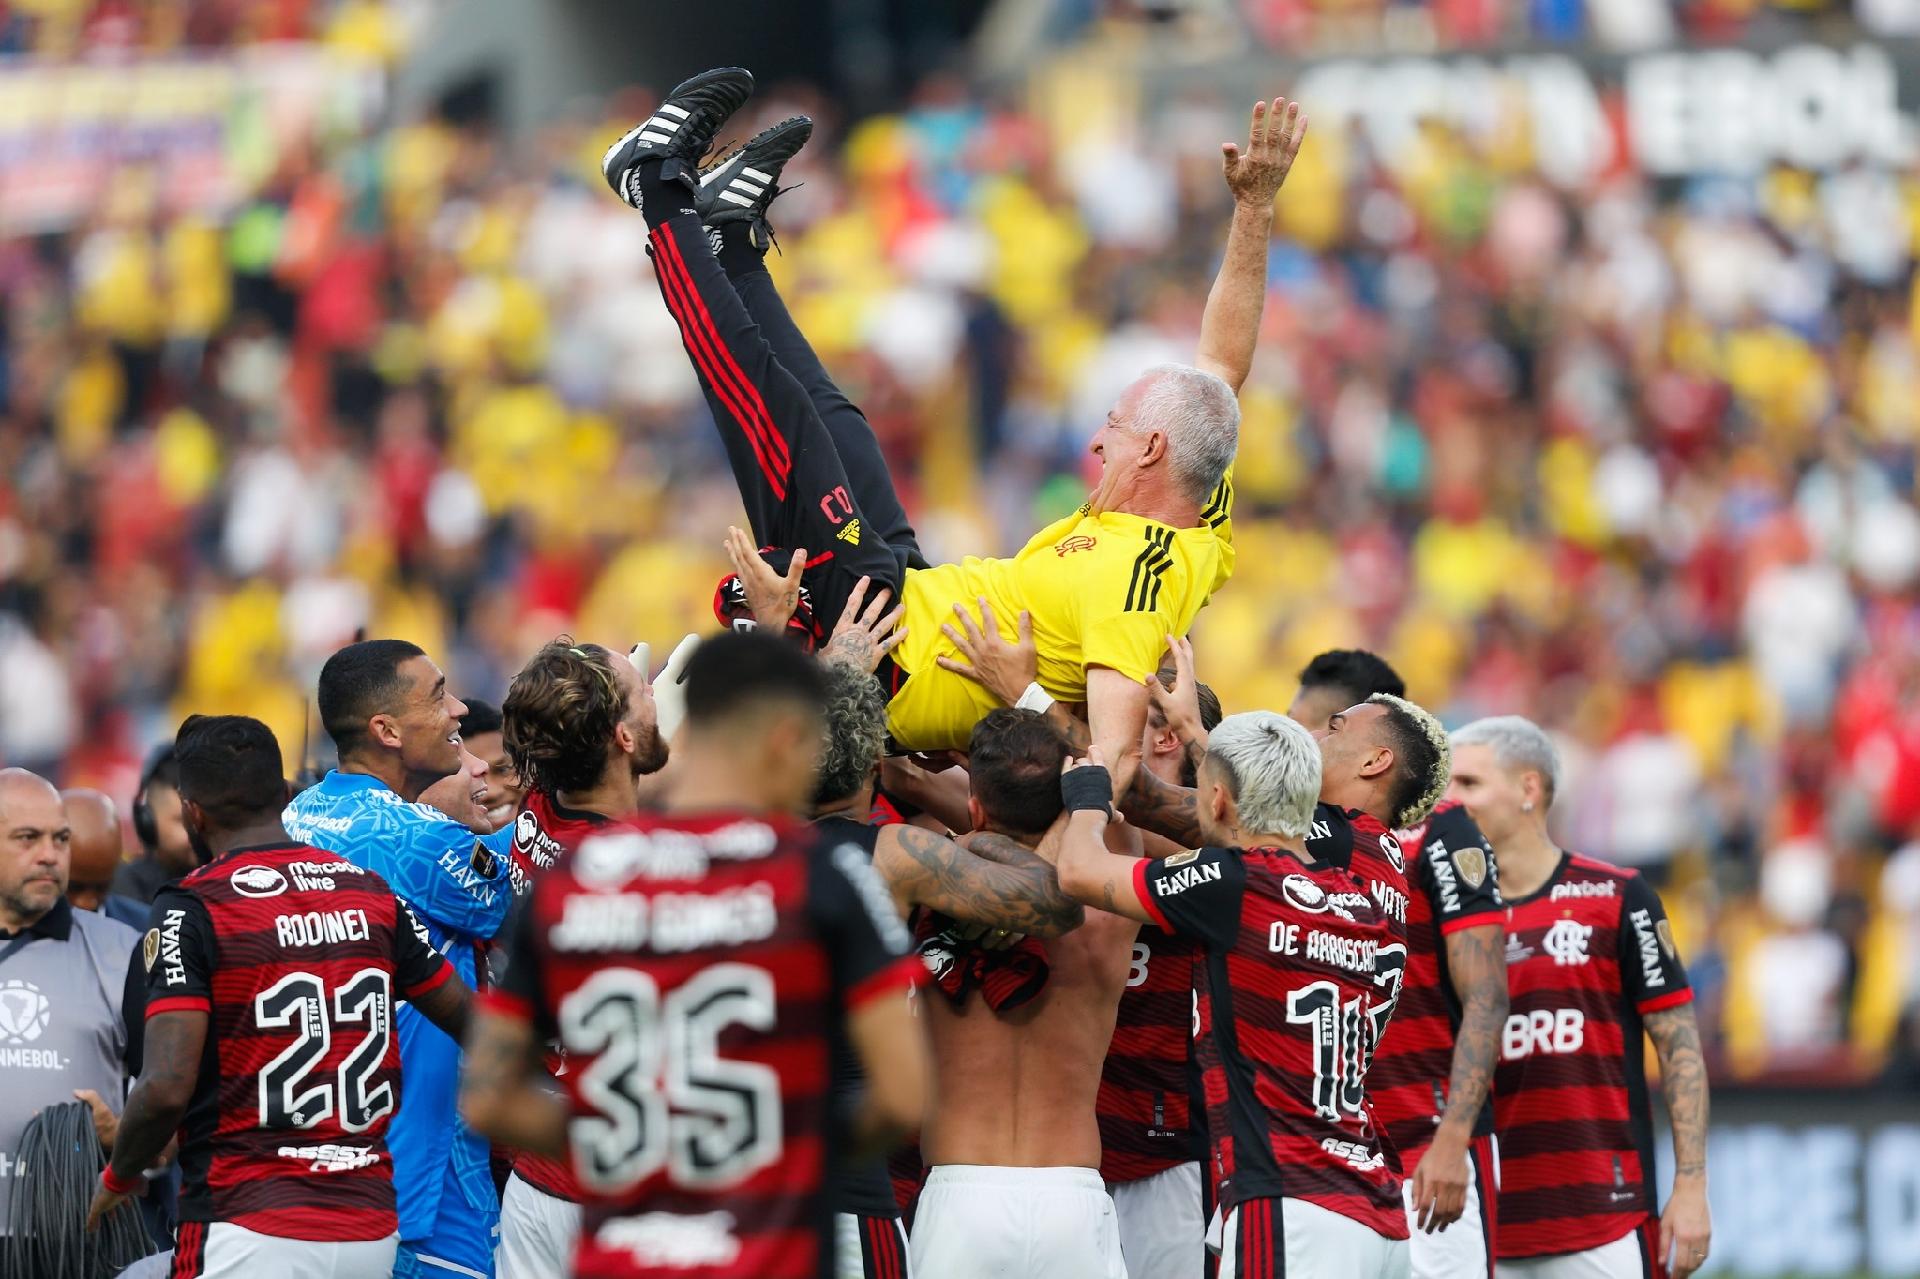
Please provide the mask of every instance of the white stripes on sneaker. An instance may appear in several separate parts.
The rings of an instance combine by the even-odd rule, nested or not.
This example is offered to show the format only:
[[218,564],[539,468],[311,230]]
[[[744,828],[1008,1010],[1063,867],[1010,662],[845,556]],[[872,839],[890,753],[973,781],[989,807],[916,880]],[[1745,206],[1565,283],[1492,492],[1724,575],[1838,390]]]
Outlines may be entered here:
[[[729,179],[717,198],[744,207],[752,207],[774,181],[773,175],[744,165]],[[719,178],[726,172],[724,166],[702,178],[702,186]]]
[[662,103],[652,117],[631,129],[609,147],[603,159],[603,169],[612,162],[617,153],[635,139],[654,144],[668,143],[690,115],[687,110],[671,103]]

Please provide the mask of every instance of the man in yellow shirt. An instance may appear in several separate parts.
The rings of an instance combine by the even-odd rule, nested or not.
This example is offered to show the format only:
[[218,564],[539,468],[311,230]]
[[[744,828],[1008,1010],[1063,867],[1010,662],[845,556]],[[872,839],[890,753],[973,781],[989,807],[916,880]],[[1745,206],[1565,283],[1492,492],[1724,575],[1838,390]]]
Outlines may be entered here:
[[1001,619],[1030,615],[1040,674],[1022,705],[1082,704],[1092,735],[1125,783],[1137,761],[1151,678],[1169,635],[1184,635],[1196,614],[1233,571],[1230,470],[1239,433],[1236,392],[1250,365],[1262,305],[1273,202],[1305,132],[1297,104],[1257,104],[1247,150],[1223,143],[1223,170],[1237,203],[1225,260],[1207,305],[1197,366],[1164,365],[1148,370],[1123,392],[1090,446],[1103,465],[1097,489],[1079,511],[1041,531],[1017,555],[929,568],[920,553],[868,423],[835,386],[782,304],[761,260],[772,239],[766,219],[782,168],[808,139],[812,124],[801,116],[775,125],[702,174],[697,165],[719,127],[752,91],[752,76],[734,67],[699,74],[673,90],[654,114],[609,147],[602,169],[612,189],[646,216],[657,280],[709,400],[747,509],[751,535],[731,529],[727,548],[737,570],[716,592],[715,613],[731,626],[783,626],[807,645],[823,644],[843,613],[857,612],[869,585],[900,600],[906,631],[883,674],[891,693],[888,726],[896,746],[910,751],[960,748],[995,701],[966,675],[941,664],[957,652],[939,629],[955,604],[986,600]]

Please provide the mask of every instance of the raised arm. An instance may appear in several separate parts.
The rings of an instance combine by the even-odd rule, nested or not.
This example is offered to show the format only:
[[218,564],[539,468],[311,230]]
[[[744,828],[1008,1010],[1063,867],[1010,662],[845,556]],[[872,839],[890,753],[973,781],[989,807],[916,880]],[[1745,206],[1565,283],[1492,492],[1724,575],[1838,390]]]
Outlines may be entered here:
[[1273,202],[1297,154],[1308,124],[1297,103],[1278,98],[1254,104],[1246,151],[1230,143],[1222,143],[1223,171],[1235,204],[1222,264],[1207,300],[1195,365],[1222,378],[1238,392],[1251,367],[1264,305]]
[[[1005,705],[1018,705],[1037,685],[1037,649],[1032,634],[1030,613],[1023,611],[1018,618],[1016,640],[1010,643],[1000,633],[990,603],[980,596],[981,621],[977,623],[962,603],[953,605],[957,623],[942,624],[942,632],[955,644],[960,657],[937,656],[937,665],[979,683]],[[1049,698],[1043,715],[1067,740],[1075,754],[1084,753],[1094,740],[1087,724],[1060,703]]]
[[884,827],[875,848],[875,864],[903,911],[918,904],[963,921],[1041,937],[1058,936],[1080,925],[1084,918],[1082,907],[1063,893],[1051,865],[1002,836],[971,837],[967,846],[910,824]]
[[1137,773],[1145,772],[1140,767],[1142,742],[1146,725],[1149,694],[1145,684],[1111,668],[1090,666],[1087,671],[1088,723],[1091,735],[1091,747],[1100,751],[1110,772],[1116,794],[1125,793]]
[[1135,773],[1132,784],[1120,805],[1128,821],[1146,831],[1159,835],[1185,848],[1196,846],[1201,839],[1196,790],[1163,781],[1144,768]]
[[[1711,1226],[1706,1187],[1706,1146],[1708,1111],[1708,1084],[1693,1005],[1689,1002],[1647,1013],[1643,1025],[1656,1050],[1670,1122],[1675,1161],[1674,1181],[1667,1206],[1661,1218],[1661,1256],[1671,1257],[1670,1272],[1676,1279],[1685,1279],[1705,1262],[1710,1244]],[[1637,1051],[1637,1045],[1629,1045],[1628,1052]]]

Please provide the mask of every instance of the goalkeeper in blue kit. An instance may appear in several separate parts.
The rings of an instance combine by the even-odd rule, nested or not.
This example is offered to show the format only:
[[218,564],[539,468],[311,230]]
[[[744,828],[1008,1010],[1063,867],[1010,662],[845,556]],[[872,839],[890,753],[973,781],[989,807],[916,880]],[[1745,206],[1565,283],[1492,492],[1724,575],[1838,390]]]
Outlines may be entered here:
[[[461,751],[457,721],[467,708],[448,692],[445,674],[416,646],[400,640],[372,640],[347,646],[329,658],[319,677],[318,700],[322,721],[338,752],[340,766],[290,802],[281,818],[290,835],[381,875],[424,925],[431,945],[447,956],[469,987],[479,986],[483,946],[499,933],[514,896],[508,871],[513,827],[482,837],[431,806],[416,801],[427,787],[459,770]],[[402,1068],[401,1104],[387,1132],[402,1235],[394,1279],[492,1278],[500,1211],[487,1142],[466,1128],[455,1107],[461,1047],[405,1004],[396,1013]]]

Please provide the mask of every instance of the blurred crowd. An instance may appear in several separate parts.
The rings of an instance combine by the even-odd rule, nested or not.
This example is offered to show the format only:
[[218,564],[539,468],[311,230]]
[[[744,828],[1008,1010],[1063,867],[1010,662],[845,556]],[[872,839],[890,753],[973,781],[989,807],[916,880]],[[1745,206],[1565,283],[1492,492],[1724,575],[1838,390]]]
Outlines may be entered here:
[[[1262,348],[1244,399],[1236,578],[1196,626],[1200,668],[1230,708],[1285,707],[1304,660],[1328,646],[1374,646],[1448,722],[1519,711],[1561,733],[1571,778],[1560,812],[1563,843],[1648,871],[1663,888],[1725,1070],[1744,1076],[1920,1078],[1920,518],[1914,505],[1920,401],[1920,296],[1912,290],[1920,175],[1862,170],[1651,186],[1622,173],[1570,191],[1540,179],[1520,128],[1467,138],[1435,127],[1402,154],[1377,154],[1333,128],[1314,131],[1281,200]],[[135,167],[114,172],[77,226],[0,242],[0,760],[126,796],[145,748],[187,712],[256,714],[276,729],[292,773],[325,763],[305,691],[325,656],[358,634],[407,637],[450,659],[456,690],[495,701],[528,652],[561,630],[623,646],[706,626],[738,500],[644,255],[644,224],[601,186],[600,150],[655,100],[639,87],[511,144],[481,124],[420,120],[304,133],[219,217],[171,209]],[[934,76],[895,114],[851,121],[809,88],[763,93],[756,120],[806,110],[820,125],[775,209],[781,251],[770,259],[798,319],[876,426],[931,556],[1004,551],[1084,495],[1085,443],[1115,392],[1145,364],[1190,358],[1228,211],[1217,146],[1245,132],[1240,104],[1190,97],[1144,120],[1061,121]],[[357,58],[390,56],[399,25],[377,5],[249,5]],[[64,10],[153,16],[198,5],[0,5],[6,41]]]

